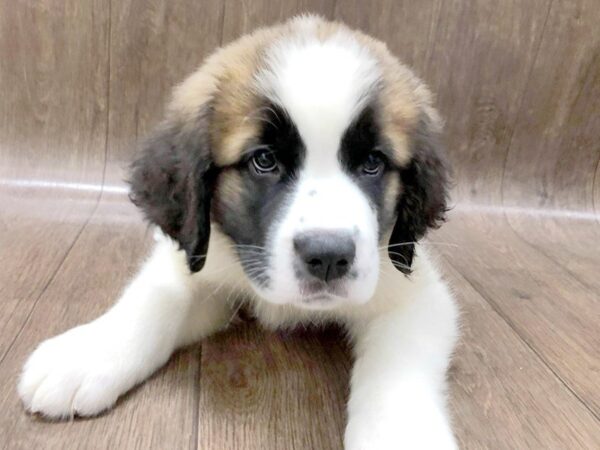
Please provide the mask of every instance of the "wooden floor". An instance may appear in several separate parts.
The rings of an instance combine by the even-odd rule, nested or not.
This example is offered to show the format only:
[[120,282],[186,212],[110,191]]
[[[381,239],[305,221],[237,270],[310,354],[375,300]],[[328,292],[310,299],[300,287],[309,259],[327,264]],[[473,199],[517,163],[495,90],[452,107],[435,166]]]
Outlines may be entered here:
[[[261,331],[252,323],[238,323],[232,329],[178,354],[161,372],[121,400],[115,410],[97,419],[51,424],[24,413],[14,388],[23,360],[39,341],[96,316],[112,302],[147,250],[148,236],[136,213],[123,196],[104,194],[99,200],[74,198],[62,209],[59,203],[48,207],[55,217],[38,217],[44,205],[31,205],[27,194],[3,217],[0,358],[0,443],[7,448],[64,448],[76,443],[78,447],[123,448],[282,449],[340,449],[350,361],[343,340],[336,330],[274,334]],[[599,229],[595,222],[521,216],[514,218],[498,212],[466,212],[457,207],[448,224],[430,239],[463,310],[463,336],[450,372],[452,408],[456,430],[463,448],[513,449],[518,448],[600,448],[600,342],[597,270],[600,256],[583,241],[559,243],[564,232],[575,232],[590,243]],[[530,233],[524,234],[509,222],[514,219]],[[28,213],[18,210],[27,202]]]
[[0,447],[10,449],[49,448],[340,449],[351,362],[344,341],[337,330],[268,334],[251,323],[240,323],[228,331],[177,354],[164,369],[120,400],[116,409],[96,419],[53,424],[25,414],[16,394],[16,380],[26,357],[41,340],[100,315],[115,299],[148,250],[149,234],[126,196],[122,168],[130,157],[135,140],[156,124],[169,89],[214,48],[255,27],[307,9],[344,20],[384,39],[432,85],[447,123],[450,156],[456,170],[455,207],[447,224],[428,238],[462,308],[462,337],[450,373],[450,404],[461,449],[600,449],[600,101],[600,8],[595,0],[508,2],[375,1],[339,0],[270,3],[266,1],[111,1],[17,2],[0,0],[0,211]]

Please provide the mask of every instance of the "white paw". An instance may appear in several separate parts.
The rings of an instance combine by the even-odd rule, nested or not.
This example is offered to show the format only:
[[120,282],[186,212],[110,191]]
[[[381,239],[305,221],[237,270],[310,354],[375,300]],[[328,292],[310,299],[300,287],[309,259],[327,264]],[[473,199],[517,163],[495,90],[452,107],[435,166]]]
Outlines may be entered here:
[[[344,450],[402,450],[406,449],[417,450],[456,450],[457,446],[453,435],[447,423],[439,423],[434,413],[430,417],[418,422],[412,421],[404,415],[392,416],[396,420],[386,421],[385,417],[375,415],[365,420],[350,419],[346,428],[344,440]],[[371,421],[375,418],[376,422]]]
[[119,396],[133,385],[132,372],[127,368],[132,366],[124,360],[122,350],[105,330],[92,323],[71,329],[63,334],[45,341],[33,352],[24,366],[18,386],[18,392],[25,406],[29,411],[42,414],[50,418],[66,418],[76,416],[90,416],[95,415],[113,406]]

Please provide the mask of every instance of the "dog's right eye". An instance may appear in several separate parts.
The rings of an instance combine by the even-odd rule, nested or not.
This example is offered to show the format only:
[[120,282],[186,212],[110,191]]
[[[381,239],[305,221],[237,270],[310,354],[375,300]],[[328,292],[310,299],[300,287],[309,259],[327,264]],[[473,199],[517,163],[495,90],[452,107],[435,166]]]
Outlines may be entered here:
[[279,164],[276,155],[272,151],[268,150],[257,150],[253,155],[251,159],[251,163],[252,167],[256,173],[260,175],[277,173],[279,169]]

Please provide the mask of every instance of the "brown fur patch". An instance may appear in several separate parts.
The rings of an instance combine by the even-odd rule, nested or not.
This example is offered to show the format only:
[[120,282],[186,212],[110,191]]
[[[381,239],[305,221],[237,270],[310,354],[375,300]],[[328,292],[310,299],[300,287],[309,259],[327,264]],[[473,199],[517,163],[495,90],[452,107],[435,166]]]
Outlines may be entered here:
[[222,171],[217,180],[215,199],[217,203],[222,202],[226,202],[233,205],[241,203],[242,199],[243,191],[242,181],[239,172],[230,168]]
[[396,213],[396,209],[397,203],[401,193],[401,184],[396,172],[392,172],[394,173],[389,174],[386,180],[384,198],[383,204],[383,208],[386,214],[391,218],[395,217]]
[[330,22],[315,16],[303,16],[273,27],[258,30],[237,40],[216,52],[193,74],[175,89],[168,111],[171,118],[183,121],[188,126],[194,126],[196,116],[203,105],[211,104],[211,143],[214,162],[221,167],[238,161],[246,145],[259,134],[261,101],[254,89],[254,76],[263,64],[267,46],[278,40],[294,34],[311,33],[324,41],[336,33],[348,34],[369,49],[379,62],[383,75],[379,102],[383,131],[394,148],[395,164],[405,166],[412,156],[408,136],[416,129],[420,114],[426,114],[437,129],[441,128],[441,122],[432,104],[430,91],[412,72],[392,55],[385,44],[359,31],[352,30],[340,23]]

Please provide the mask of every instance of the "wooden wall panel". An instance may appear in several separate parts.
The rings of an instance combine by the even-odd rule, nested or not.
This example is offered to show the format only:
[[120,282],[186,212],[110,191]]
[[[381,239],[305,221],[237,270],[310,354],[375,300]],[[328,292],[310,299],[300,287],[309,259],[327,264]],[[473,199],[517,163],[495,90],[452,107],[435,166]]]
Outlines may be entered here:
[[529,75],[529,69],[536,55],[550,2],[546,0],[535,0],[527,3],[527,8],[520,0],[506,1],[480,0],[467,2],[450,0],[443,3],[432,41],[433,45],[427,65],[426,79],[437,96],[440,109],[446,121],[447,146],[455,169],[458,201],[480,202],[499,202],[502,170],[516,121],[520,103]]
[[147,135],[161,119],[172,88],[200,65],[204,58],[220,45],[221,39],[224,2],[217,0],[190,1],[186,0],[163,1],[130,0],[113,2],[111,18],[111,51],[110,74],[111,81],[109,130],[108,141],[110,162],[115,164],[114,169],[118,175],[111,181],[118,183],[122,178],[121,169],[131,160],[136,148],[137,141]]
[[279,1],[257,0],[224,0],[225,6],[225,12],[223,26],[223,45],[242,35],[251,31],[257,27],[268,25],[283,21],[295,15],[306,13],[312,13],[319,14],[328,18],[332,18],[334,5],[335,0],[293,0]]
[[367,2],[359,0],[336,0],[335,19],[362,30],[386,42],[391,51],[405,63],[410,66],[421,76],[427,76],[427,62],[433,46],[432,42],[439,18],[442,1],[438,0],[428,0],[416,2],[402,2],[391,0],[378,0]]
[[525,94],[518,123],[509,152],[504,174],[503,205],[510,212],[516,209],[519,213],[509,213],[508,218],[511,225],[522,238],[546,254],[585,284],[599,292],[600,284],[596,271],[600,263],[600,246],[592,244],[600,241],[599,215],[594,206],[594,189],[600,156],[600,35],[597,30],[600,22],[600,10],[596,1],[575,0],[553,3],[546,28]]
[[103,149],[105,140],[107,107],[108,0],[82,2],[75,0],[63,1],[16,2],[4,0],[0,3],[0,106],[0,181],[4,184],[21,180],[100,183],[104,157]]
[[594,212],[596,216],[596,221],[600,223],[600,219],[598,218],[600,215],[600,157],[596,165],[596,169],[594,181],[594,191],[593,198],[594,208]]
[[506,164],[504,187],[504,205],[568,211],[593,211],[593,184],[598,161],[600,157],[600,57],[600,34],[597,27],[600,22],[600,9],[596,0],[572,0],[553,3],[541,43],[521,105],[521,113],[518,118]]

